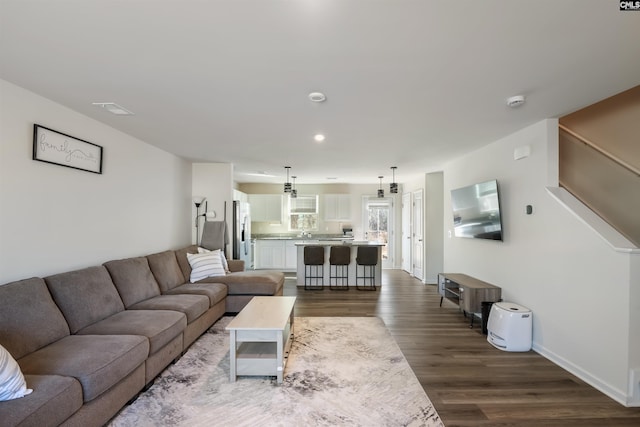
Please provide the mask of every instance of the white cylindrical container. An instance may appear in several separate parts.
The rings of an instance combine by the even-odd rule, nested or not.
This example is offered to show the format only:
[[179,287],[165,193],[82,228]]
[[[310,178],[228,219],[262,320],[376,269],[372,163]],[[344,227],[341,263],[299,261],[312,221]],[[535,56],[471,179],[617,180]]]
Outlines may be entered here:
[[504,302],[493,303],[490,313],[487,326],[488,332],[487,341],[495,347],[503,351],[518,352],[530,351],[532,344],[532,312],[528,308],[514,303]]

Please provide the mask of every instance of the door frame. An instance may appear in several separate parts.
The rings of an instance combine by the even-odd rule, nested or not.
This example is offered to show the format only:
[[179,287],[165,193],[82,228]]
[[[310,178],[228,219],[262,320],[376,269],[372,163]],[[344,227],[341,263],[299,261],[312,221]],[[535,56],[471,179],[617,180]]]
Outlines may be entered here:
[[394,198],[390,197],[379,198],[376,196],[370,196],[366,195],[362,197],[362,215],[363,237],[367,241],[365,234],[368,228],[368,207],[370,202],[373,203],[375,202],[388,204],[389,214],[387,227],[388,225],[387,252],[387,259],[382,261],[382,269],[390,269],[394,268],[395,250],[395,231]]
[[422,188],[413,192],[412,193],[412,275],[416,278],[422,281],[424,280],[425,266],[425,261],[424,250],[425,252],[424,236],[425,232],[424,227],[424,192]]
[[412,275],[412,235],[411,231],[412,227],[412,223],[411,219],[412,215],[412,195],[410,192],[402,193],[402,222],[401,226],[402,230],[401,235],[401,252],[402,256],[401,263],[401,269]]

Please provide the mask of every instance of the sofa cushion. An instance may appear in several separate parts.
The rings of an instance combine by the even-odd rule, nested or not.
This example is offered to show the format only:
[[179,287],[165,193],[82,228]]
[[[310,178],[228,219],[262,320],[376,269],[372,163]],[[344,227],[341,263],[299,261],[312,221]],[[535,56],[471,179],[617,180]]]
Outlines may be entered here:
[[6,349],[0,345],[0,401],[6,401],[24,397],[32,392],[32,389],[28,389],[26,383],[25,379],[16,361]]
[[0,402],[0,418],[3,426],[38,427],[46,425],[60,425],[80,408],[83,404],[82,389],[80,384],[75,378],[55,375],[26,375],[26,382],[34,390],[31,394],[20,399],[9,402]]
[[284,273],[276,271],[244,271],[231,273],[224,276],[203,279],[202,282],[216,282],[228,285],[228,295],[275,295],[283,285],[284,281]]
[[208,252],[195,254],[187,254],[187,258],[191,267],[190,282],[193,283],[207,277],[225,276],[226,272],[224,268],[219,250],[218,250]]
[[124,305],[114,285],[108,272],[104,266],[97,266],[45,277],[45,281],[54,300],[63,313],[66,319],[72,334],[83,328],[124,310]]
[[165,293],[166,291],[187,282],[179,265],[174,251],[170,250],[146,256],[151,270],[160,288],[161,293]]
[[191,272],[191,267],[189,263],[187,258],[187,254],[194,254],[198,253],[198,246],[192,245],[175,251],[176,258],[186,281],[190,278]]
[[204,295],[209,298],[209,306],[212,307],[219,302],[225,299],[229,290],[226,285],[218,283],[188,283],[169,290],[164,294],[176,295],[174,294],[189,294]]
[[16,360],[49,344],[69,335],[69,328],[62,313],[55,304],[43,279],[39,278],[31,278],[0,286],[0,342],[11,354]]
[[151,298],[133,305],[128,308],[130,310],[173,310],[186,314],[188,324],[195,320],[209,309],[209,298],[202,295],[190,295],[182,294],[180,295],[162,295],[157,297]]
[[231,259],[226,261],[228,266],[229,272],[240,272],[245,270],[245,261],[243,260]]
[[138,257],[106,262],[104,265],[108,270],[126,308],[127,308],[141,301],[160,295],[160,289],[149,267],[147,258],[143,257]]
[[108,390],[145,362],[149,351],[148,341],[144,336],[124,335],[70,335],[60,340],[17,360],[24,374],[41,375],[50,374],[75,377],[82,386],[84,402],[89,402]]
[[101,321],[80,330],[77,333],[81,335],[139,335],[147,337],[149,341],[149,354],[153,354],[183,332],[187,325],[186,315],[180,312],[169,310],[127,310],[115,314]]

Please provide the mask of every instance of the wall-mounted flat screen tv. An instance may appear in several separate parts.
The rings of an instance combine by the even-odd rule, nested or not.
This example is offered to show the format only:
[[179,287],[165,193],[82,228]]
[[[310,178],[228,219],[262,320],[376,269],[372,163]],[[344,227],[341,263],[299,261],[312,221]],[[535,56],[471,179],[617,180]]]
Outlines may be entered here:
[[496,180],[487,181],[452,190],[451,191],[451,200],[453,215],[454,232],[456,237],[462,237],[495,240],[503,240],[498,184]]

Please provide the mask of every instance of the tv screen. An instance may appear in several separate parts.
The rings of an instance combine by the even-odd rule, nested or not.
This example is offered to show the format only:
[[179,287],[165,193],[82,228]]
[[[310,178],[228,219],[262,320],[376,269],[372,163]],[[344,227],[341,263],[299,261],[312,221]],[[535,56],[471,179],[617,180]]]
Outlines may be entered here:
[[453,220],[455,236],[460,237],[474,238],[494,240],[503,240],[498,185],[496,180],[492,180],[452,190],[451,191],[451,201],[453,213]]

